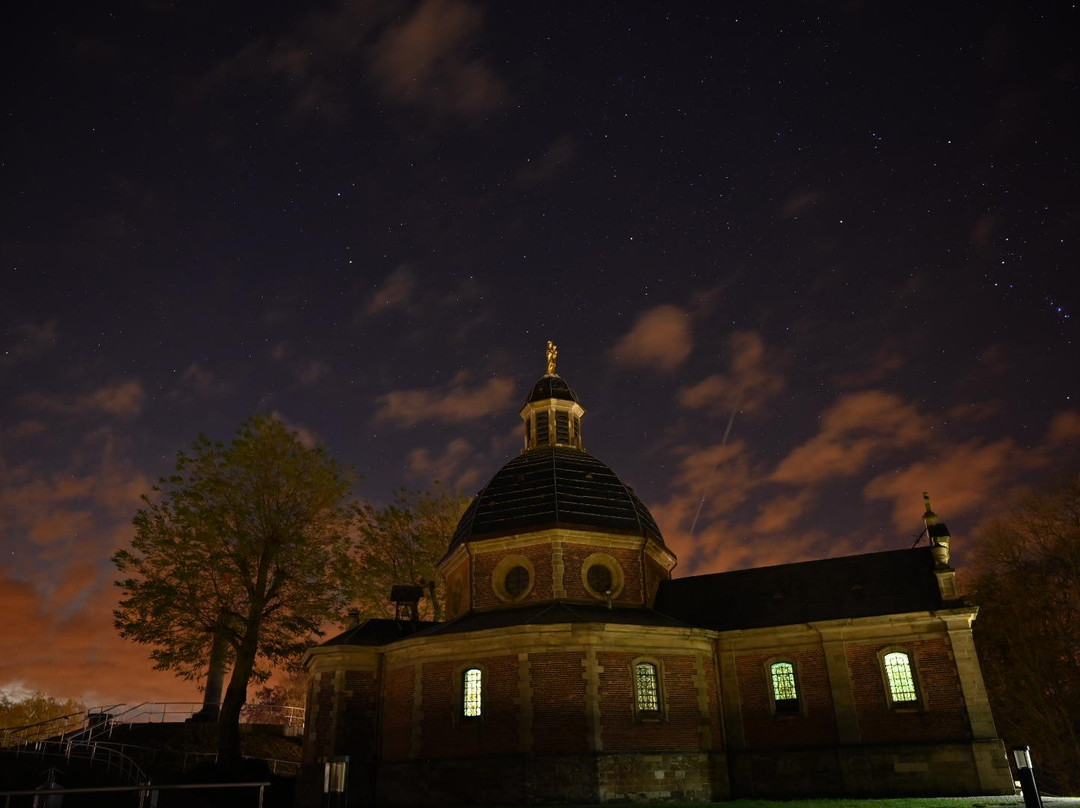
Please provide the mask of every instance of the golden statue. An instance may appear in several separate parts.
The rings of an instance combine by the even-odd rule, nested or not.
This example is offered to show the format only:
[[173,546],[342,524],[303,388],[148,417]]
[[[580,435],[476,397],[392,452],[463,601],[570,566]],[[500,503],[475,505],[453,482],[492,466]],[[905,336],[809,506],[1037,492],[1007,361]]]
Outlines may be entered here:
[[556,373],[556,364],[558,356],[558,350],[556,344],[549,340],[547,343],[547,350],[546,354],[547,358],[547,375],[553,375]]

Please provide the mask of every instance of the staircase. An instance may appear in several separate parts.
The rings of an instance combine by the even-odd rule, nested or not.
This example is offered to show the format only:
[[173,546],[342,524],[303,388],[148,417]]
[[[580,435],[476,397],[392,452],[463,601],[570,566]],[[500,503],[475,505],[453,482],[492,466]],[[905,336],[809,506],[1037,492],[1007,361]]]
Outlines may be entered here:
[[[116,732],[122,729],[125,736],[137,725],[158,724],[185,725],[203,705],[197,702],[145,702],[133,705],[123,704],[105,705],[20,727],[0,729],[0,751],[8,756],[42,759],[49,757],[86,763],[96,771],[106,772],[124,784],[139,785],[149,782],[149,777],[132,756],[153,764],[165,764],[184,770],[203,762],[217,760],[213,752],[173,751],[115,741]],[[291,736],[302,734],[305,714],[301,708],[258,704],[247,706],[241,716],[241,724],[281,727],[281,734]],[[267,763],[274,774],[294,775],[297,764],[293,761],[267,759]]]

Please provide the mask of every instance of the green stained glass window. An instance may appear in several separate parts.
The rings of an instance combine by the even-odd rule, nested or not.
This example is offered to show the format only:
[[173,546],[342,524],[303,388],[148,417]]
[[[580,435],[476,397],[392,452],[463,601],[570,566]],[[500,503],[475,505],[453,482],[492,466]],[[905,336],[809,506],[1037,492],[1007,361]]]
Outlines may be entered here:
[[480,669],[474,668],[465,671],[463,677],[463,716],[468,717],[479,717],[481,713],[482,673]]
[[651,663],[644,662],[635,665],[636,698],[637,708],[640,712],[658,712],[660,708],[659,686],[656,666]]
[[777,662],[770,667],[774,701],[777,702],[797,700],[797,692],[793,664],[785,662]]
[[896,703],[909,703],[917,701],[917,696],[910,658],[907,653],[893,652],[884,656],[884,664],[892,701]]

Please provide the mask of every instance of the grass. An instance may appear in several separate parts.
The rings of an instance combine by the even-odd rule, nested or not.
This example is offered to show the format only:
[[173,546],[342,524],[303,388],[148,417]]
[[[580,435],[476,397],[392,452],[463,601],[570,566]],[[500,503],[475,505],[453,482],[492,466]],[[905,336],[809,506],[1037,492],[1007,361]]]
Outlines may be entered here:
[[[1021,796],[1002,796],[1004,797],[931,798],[859,799],[848,798],[810,799],[783,801],[740,799],[716,803],[634,803],[634,808],[704,808],[709,805],[718,808],[999,808],[1003,806],[1024,806]],[[576,806],[572,808],[590,808],[585,806]]]

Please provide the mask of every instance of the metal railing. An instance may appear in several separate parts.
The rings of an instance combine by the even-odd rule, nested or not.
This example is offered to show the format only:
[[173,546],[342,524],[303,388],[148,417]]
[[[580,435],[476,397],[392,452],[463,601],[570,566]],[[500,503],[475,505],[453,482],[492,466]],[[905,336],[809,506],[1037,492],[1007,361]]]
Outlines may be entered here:
[[119,787],[94,787],[58,788],[6,791],[0,792],[0,797],[4,797],[4,808],[11,808],[13,797],[27,796],[32,799],[44,796],[93,793],[136,793],[138,800],[137,805],[142,808],[149,798],[150,804],[154,804],[153,792],[187,790],[210,789],[258,788],[256,807],[262,808],[265,788],[270,785],[270,782],[255,782],[151,785],[147,783],[133,786]]
[[[183,772],[203,761],[217,762],[217,753],[159,749],[110,741],[116,728],[158,723],[185,723],[204,706],[201,702],[143,702],[135,705],[123,704],[103,705],[28,725],[0,730],[0,747],[13,754],[38,756],[55,755],[83,760],[112,769],[129,782],[145,782],[146,776],[125,751],[135,751],[145,761],[155,762],[164,758],[179,764]],[[304,726],[304,710],[298,707],[254,704],[245,706],[241,713],[241,723],[283,726],[292,734],[301,734]],[[289,776],[295,774],[299,766],[297,762],[277,759],[247,758],[265,760],[272,773]]]
[[42,721],[16,727],[0,728],[0,747],[16,746],[41,740],[51,739],[58,740],[80,731],[86,726],[88,713],[82,711],[46,719]]
[[89,766],[100,766],[115,774],[121,780],[133,784],[139,784],[147,782],[149,778],[134,760],[118,749],[112,748],[104,744],[80,742],[69,740],[43,740],[4,749],[6,753],[17,758],[26,756],[38,758],[53,757],[62,757],[70,763],[73,760],[86,762]]
[[[145,765],[156,765],[168,762],[174,768],[182,772],[188,771],[201,763],[208,762],[217,763],[218,752],[204,752],[184,750],[174,750],[123,743],[103,742],[95,742],[102,747],[107,747],[127,756],[138,759]],[[247,756],[241,756],[246,760],[255,760],[265,762],[272,774],[285,776],[293,776],[299,771],[300,762],[288,760]]]

